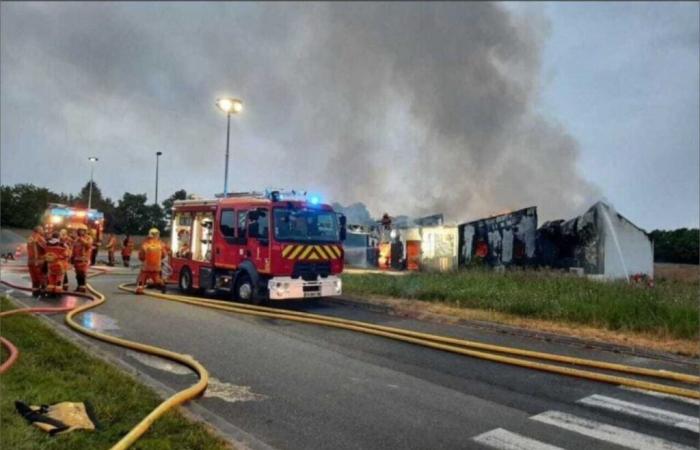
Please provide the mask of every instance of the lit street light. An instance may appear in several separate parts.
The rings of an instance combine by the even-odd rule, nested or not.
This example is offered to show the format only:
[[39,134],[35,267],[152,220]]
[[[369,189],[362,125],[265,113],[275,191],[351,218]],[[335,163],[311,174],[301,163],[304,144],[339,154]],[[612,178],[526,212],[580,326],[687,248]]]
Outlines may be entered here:
[[216,104],[221,110],[227,114],[227,132],[226,145],[225,170],[224,191],[223,189],[224,199],[227,195],[228,177],[229,155],[230,127],[230,118],[232,113],[236,114],[241,112],[243,109],[243,103],[240,99],[230,98],[222,98],[217,100]]
[[87,159],[91,162],[91,173],[89,191],[88,209],[92,208],[91,207],[91,202],[93,186],[94,164],[96,162],[99,160],[97,157],[92,156]]
[[155,203],[157,206],[158,202],[158,186],[159,166],[159,158],[162,154],[163,153],[159,151],[157,152],[156,153],[156,167],[155,188]]

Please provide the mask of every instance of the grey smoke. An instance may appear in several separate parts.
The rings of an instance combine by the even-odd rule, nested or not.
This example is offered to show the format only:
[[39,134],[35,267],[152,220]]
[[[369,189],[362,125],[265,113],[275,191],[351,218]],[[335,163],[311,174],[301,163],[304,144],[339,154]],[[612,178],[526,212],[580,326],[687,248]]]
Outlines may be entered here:
[[[383,212],[418,216],[443,211],[448,220],[472,219],[504,210],[537,205],[542,219],[573,216],[600,195],[576,170],[577,143],[566,131],[537,112],[542,50],[548,24],[539,16],[513,13],[500,4],[474,3],[250,4],[246,3],[156,4],[2,4],[2,84],[3,174],[28,156],[37,155],[35,170],[51,173],[51,165],[41,158],[49,148],[69,164],[82,165],[84,156],[99,149],[102,162],[130,171],[103,169],[100,180],[108,195],[119,197],[124,190],[151,193],[152,150],[164,150],[162,193],[181,188],[207,196],[221,191],[224,120],[212,105],[217,94],[236,94],[246,101],[245,117],[235,118],[232,170],[233,189],[273,186],[305,187],[322,192],[329,201],[366,203],[374,217]],[[77,190],[67,175],[54,179],[56,190]],[[28,133],[36,135],[34,148],[14,149]]]

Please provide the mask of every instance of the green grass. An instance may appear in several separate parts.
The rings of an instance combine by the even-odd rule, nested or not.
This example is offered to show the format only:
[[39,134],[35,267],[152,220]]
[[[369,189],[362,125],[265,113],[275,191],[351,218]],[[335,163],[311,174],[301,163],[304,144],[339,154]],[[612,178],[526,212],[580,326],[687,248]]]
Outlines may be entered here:
[[698,301],[700,283],[661,281],[653,288],[640,285],[629,285],[624,282],[601,282],[544,271],[510,271],[499,273],[477,269],[448,273],[417,273],[404,276],[389,276],[378,274],[343,274],[344,292],[351,295],[364,295],[368,294],[446,303],[460,307],[495,311],[524,317],[567,322],[615,330],[647,332],[684,339],[697,339],[700,327]]
[[[161,402],[155,392],[110,365],[88,354],[57,334],[35,317],[27,316],[12,316],[0,320],[2,335],[14,343],[21,353],[17,362],[8,372],[0,376],[0,447],[8,449],[106,449],[112,446],[155,407]],[[14,400],[21,400],[29,404],[51,404],[63,401],[90,401],[94,406],[97,418],[104,429],[95,431],[80,430],[53,437],[29,424],[15,411]],[[190,421],[177,411],[169,411],[132,447],[138,449],[222,449],[231,448],[225,442],[211,434],[203,424]],[[3,297],[0,306],[2,310],[14,309],[13,305]],[[3,361],[8,355],[3,351]]]

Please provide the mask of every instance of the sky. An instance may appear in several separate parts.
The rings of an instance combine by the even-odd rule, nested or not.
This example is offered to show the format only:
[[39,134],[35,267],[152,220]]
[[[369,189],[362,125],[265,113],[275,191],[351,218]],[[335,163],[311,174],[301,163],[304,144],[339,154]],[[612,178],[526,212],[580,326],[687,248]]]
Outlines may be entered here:
[[77,193],[90,177],[89,156],[98,156],[94,179],[106,195],[118,200],[124,191],[154,195],[156,151],[161,151],[159,200],[180,189],[206,197],[222,191],[227,118],[214,104],[221,95],[242,98],[244,113],[232,117],[229,190],[238,191],[274,187],[297,188],[319,193],[328,202],[364,202],[375,217],[382,213],[418,215],[444,212],[449,221],[471,220],[508,210],[537,205],[540,221],[573,217],[601,198],[645,230],[699,225],[700,189],[698,3],[347,3],[48,3],[1,3],[0,10],[0,172],[1,184],[32,183],[60,192]]

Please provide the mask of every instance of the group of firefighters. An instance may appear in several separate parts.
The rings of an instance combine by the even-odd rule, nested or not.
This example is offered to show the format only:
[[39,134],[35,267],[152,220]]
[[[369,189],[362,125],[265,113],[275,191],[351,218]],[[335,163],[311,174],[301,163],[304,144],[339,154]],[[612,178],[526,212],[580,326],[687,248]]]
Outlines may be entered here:
[[[32,292],[35,297],[48,294],[59,294],[69,290],[67,272],[72,264],[75,273],[77,285],[76,292],[86,292],[86,280],[89,267],[94,265],[98,247],[95,230],[88,230],[86,225],[80,224],[69,231],[65,230],[46,232],[42,226],[36,226],[27,240],[27,262],[32,284]],[[160,240],[160,231],[153,227],[139,250],[139,260],[143,263],[138,277],[136,293],[141,295],[146,284],[159,287],[165,292],[165,284],[161,277],[162,263],[171,255],[168,246]],[[122,244],[121,254],[124,267],[129,267],[131,254],[134,248],[134,241],[127,235]],[[117,238],[110,234],[105,245],[108,255],[108,265],[114,266],[114,255],[117,248]]]

